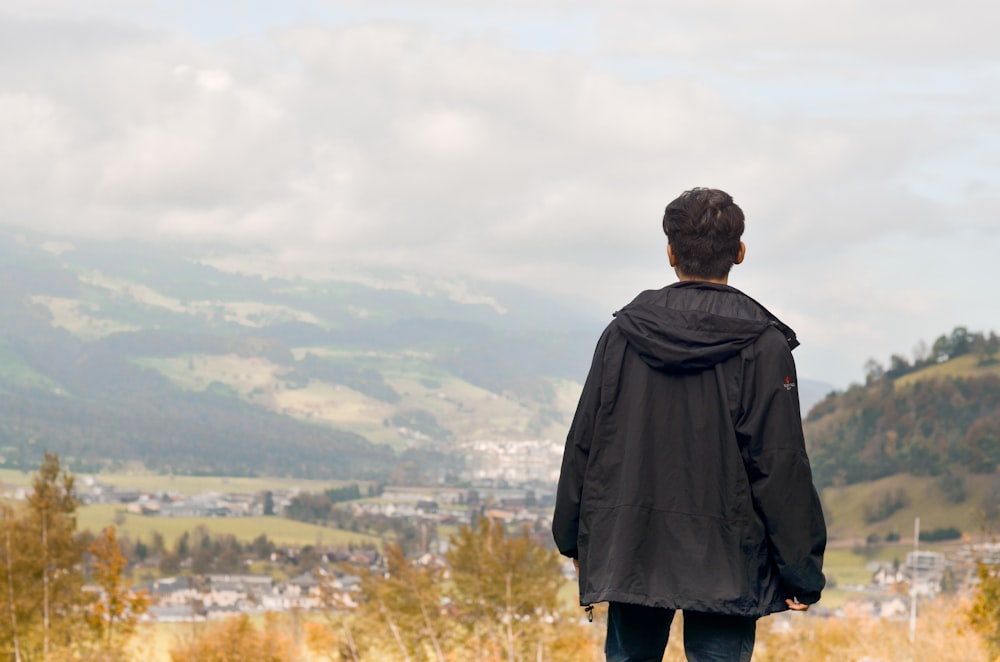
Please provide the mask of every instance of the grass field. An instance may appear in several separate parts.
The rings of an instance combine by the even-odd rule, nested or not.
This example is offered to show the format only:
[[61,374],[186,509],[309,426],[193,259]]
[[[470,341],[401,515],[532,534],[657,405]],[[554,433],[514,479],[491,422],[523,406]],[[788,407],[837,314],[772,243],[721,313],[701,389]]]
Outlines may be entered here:
[[[213,626],[213,622],[203,623],[147,623],[139,625],[131,641],[130,652],[130,659],[146,662],[171,662],[170,650],[184,641],[188,641]],[[296,641],[301,642],[299,648],[297,662],[328,662],[334,658],[330,655],[314,655],[305,644],[305,627],[310,621],[327,622],[322,614],[306,612],[305,613],[272,615],[277,618],[281,631],[287,633]],[[255,628],[263,628],[266,616],[256,613],[250,619]]]
[[975,377],[981,377],[989,374],[1000,375],[1000,364],[988,366],[978,366],[980,357],[973,354],[967,354],[940,364],[929,366],[918,371],[901,377],[895,380],[893,384],[896,389],[907,387],[919,381],[935,379],[949,379]]
[[[301,387],[290,388],[285,379],[286,368],[262,358],[231,355],[188,355],[174,358],[142,359],[139,363],[160,372],[178,386],[187,390],[202,391],[214,383],[227,385],[240,397],[259,405],[302,419],[322,422],[361,434],[371,441],[402,449],[411,442],[395,428],[382,423],[399,411],[419,409],[432,413],[440,424],[460,438],[473,439],[508,438],[560,438],[564,436],[581,388],[580,384],[567,380],[552,380],[556,396],[552,402],[522,402],[508,396],[491,392],[458,378],[428,361],[426,356],[406,352],[380,355],[326,347],[303,347],[292,350],[297,359],[309,353],[375,368],[401,397],[399,402],[392,404],[368,396],[343,385],[313,380]],[[541,409],[557,412],[555,419],[539,417]]]
[[9,350],[0,342],[0,384],[6,384],[8,388],[25,388],[37,390],[54,391],[58,386],[48,378],[38,373],[29,366],[15,353]]
[[[219,492],[253,494],[263,491],[299,488],[304,491],[320,492],[330,488],[339,487],[355,481],[314,480],[294,478],[270,477],[241,477],[193,476],[161,474],[144,471],[101,473],[97,477],[101,483],[118,487],[135,487],[146,491],[174,493],[189,495],[211,492]],[[0,469],[0,483],[15,485],[29,485],[35,472],[10,469]],[[85,475],[77,475],[78,486],[85,479]]]
[[[862,547],[857,550],[845,548],[828,548],[824,557],[824,573],[835,586],[824,590],[821,605],[830,609],[841,608],[851,597],[857,597],[859,593],[849,587],[869,585],[873,572],[866,567],[872,562],[905,564],[907,555],[913,549],[912,542],[877,545],[867,548]],[[920,543],[920,550],[944,553],[953,552],[962,543],[955,541],[932,543]]]
[[[864,539],[872,533],[883,539],[891,532],[898,533],[903,540],[912,539],[914,518],[919,517],[924,534],[932,529],[954,527],[971,536],[981,535],[990,529],[984,518],[989,500],[996,498],[996,492],[1000,485],[996,475],[970,474],[964,477],[965,499],[962,503],[949,503],[940,487],[939,478],[900,474],[868,483],[828,488],[823,491],[823,501],[828,517],[827,523],[831,539]],[[884,520],[866,523],[866,508],[885,494],[894,494],[901,490],[908,500],[908,504]],[[992,522],[994,531],[998,523]]]
[[109,525],[115,525],[120,536],[150,541],[154,532],[160,532],[169,548],[185,531],[192,532],[199,526],[204,526],[215,535],[232,535],[242,542],[249,542],[263,533],[276,544],[289,546],[324,545],[345,546],[351,543],[359,544],[372,543],[381,546],[381,539],[377,537],[319,526],[278,517],[186,518],[152,517],[126,513],[122,506],[113,504],[82,506],[78,511],[78,529],[97,532]]
[[71,299],[38,295],[32,297],[33,303],[45,306],[51,314],[53,326],[60,327],[81,338],[90,339],[103,337],[112,333],[135,330],[139,327],[108,319],[99,318],[89,314],[86,303],[77,299]]

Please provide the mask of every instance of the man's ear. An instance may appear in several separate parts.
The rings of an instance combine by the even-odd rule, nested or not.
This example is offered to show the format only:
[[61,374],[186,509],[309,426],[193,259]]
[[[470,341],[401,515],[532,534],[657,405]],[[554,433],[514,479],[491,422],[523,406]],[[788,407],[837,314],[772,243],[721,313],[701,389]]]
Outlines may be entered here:
[[746,247],[745,243],[741,241],[739,245],[739,249],[733,264],[741,264],[744,260],[746,252]]
[[677,261],[671,246],[668,242],[667,249],[667,253],[670,267],[676,267]]

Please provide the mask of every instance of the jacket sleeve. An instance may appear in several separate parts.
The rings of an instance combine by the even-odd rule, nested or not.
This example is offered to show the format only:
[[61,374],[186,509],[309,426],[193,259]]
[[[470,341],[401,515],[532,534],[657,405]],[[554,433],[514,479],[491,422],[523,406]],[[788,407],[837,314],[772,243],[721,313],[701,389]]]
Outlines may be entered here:
[[577,541],[578,537],[581,499],[586,468],[601,400],[601,387],[603,368],[603,357],[608,335],[607,329],[597,344],[590,370],[586,379],[566,441],[561,467],[552,526],[553,537],[560,553],[571,558],[578,558]]
[[763,519],[784,596],[809,604],[817,602],[825,583],[822,566],[826,540],[826,527],[819,497],[813,482],[803,435],[795,365],[786,341],[778,330],[768,330],[754,343],[752,359],[746,361],[740,411],[736,431],[747,470],[754,506]]

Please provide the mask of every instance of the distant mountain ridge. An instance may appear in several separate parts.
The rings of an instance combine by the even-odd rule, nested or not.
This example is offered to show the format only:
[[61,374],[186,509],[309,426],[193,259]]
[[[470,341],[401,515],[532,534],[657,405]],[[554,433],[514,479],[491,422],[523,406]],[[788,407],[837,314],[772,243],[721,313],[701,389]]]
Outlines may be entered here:
[[270,277],[221,270],[194,256],[135,242],[64,241],[20,231],[0,238],[0,452],[4,466],[33,466],[44,448],[58,452],[77,469],[139,460],[151,469],[189,473],[271,473],[355,478],[385,470],[398,450],[418,441],[459,437],[549,438],[562,434],[603,321],[580,313],[570,305],[518,288],[410,278],[394,285],[386,278],[370,277],[366,282]]
[[[0,465],[15,467],[35,466],[44,448],[57,452],[79,471],[139,462],[154,470],[188,473],[357,477],[381,475],[409,449],[472,439],[564,439],[597,338],[611,316],[586,311],[580,303],[560,301],[517,287],[382,274],[322,279],[241,272],[239,254],[220,258],[221,251],[196,253],[132,242],[69,241],[20,231],[0,235]],[[860,386],[830,397],[831,385],[800,378],[800,396],[811,450],[819,479],[828,482],[864,480],[916,468],[912,462],[883,462],[862,421],[876,415],[852,411]],[[895,359],[879,373],[899,387],[926,371],[941,372],[953,363],[937,361],[918,370]],[[967,434],[968,421],[949,434]]]

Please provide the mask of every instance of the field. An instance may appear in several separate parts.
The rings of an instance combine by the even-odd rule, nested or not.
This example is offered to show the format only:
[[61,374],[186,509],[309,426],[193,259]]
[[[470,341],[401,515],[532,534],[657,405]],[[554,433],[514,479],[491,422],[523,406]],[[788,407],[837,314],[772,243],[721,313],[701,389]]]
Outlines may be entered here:
[[985,366],[979,366],[980,357],[974,354],[967,354],[936,365],[929,366],[907,375],[902,376],[893,382],[894,388],[898,389],[910,386],[919,381],[938,379],[948,379],[978,377],[982,377],[988,374],[1000,375],[1000,364]]
[[[203,526],[216,535],[231,534],[242,542],[249,542],[264,532],[276,544],[294,546],[313,544],[341,545],[371,543],[380,545],[382,541],[378,537],[338,530],[277,517],[207,518],[176,518],[144,516],[127,513],[125,506],[120,504],[82,505],[77,512],[78,529],[96,532],[113,523],[121,536],[149,541],[154,532],[160,532],[169,547],[185,531],[193,532],[196,527]],[[347,483],[280,478],[177,476],[137,472],[98,475],[100,483],[123,487],[134,487],[153,492],[172,492],[189,495],[211,492],[256,493],[261,491],[297,488],[305,491],[318,492]],[[0,483],[17,486],[29,485],[35,473],[0,468]],[[75,478],[80,485],[88,477],[79,475]]]
[[[134,487],[147,491],[173,493],[191,495],[209,492],[219,492],[252,494],[268,490],[274,491],[297,488],[305,491],[320,492],[330,488],[339,487],[355,481],[314,480],[296,478],[268,477],[189,476],[152,473],[147,471],[103,473],[96,477],[101,483],[119,487]],[[0,484],[21,486],[30,484],[35,472],[10,469],[0,469]],[[79,473],[76,477],[78,487],[88,476]]]
[[[907,553],[913,550],[912,543],[906,544],[899,543],[852,549],[835,547],[827,549],[824,559],[824,573],[832,586],[824,589],[820,605],[829,609],[839,609],[851,598],[860,596],[856,588],[868,585],[874,573],[866,567],[872,562],[905,564]],[[958,545],[954,542],[920,544],[920,550],[946,553],[953,551]]]
[[269,517],[189,518],[152,517],[126,513],[122,506],[113,503],[79,507],[77,519],[79,530],[99,531],[105,527],[114,524],[120,535],[149,542],[154,532],[160,532],[169,548],[185,531],[192,532],[199,526],[204,526],[215,535],[232,535],[242,542],[249,542],[263,533],[276,544],[289,546],[322,545],[346,546],[351,543],[359,544],[370,543],[381,545],[381,539],[373,536],[334,529],[273,516]]
[[[980,536],[991,532],[990,526],[996,528],[998,522],[987,523],[984,516],[990,509],[990,502],[996,500],[1000,491],[1000,482],[995,474],[970,474],[963,477],[965,497],[961,503],[950,503],[941,488],[941,480],[936,477],[916,476],[900,474],[871,482],[825,489],[822,494],[830,538],[842,541],[863,540],[870,535],[876,535],[883,539],[890,533],[897,533],[903,541],[912,540],[915,517],[919,517],[923,534],[935,529],[953,527],[970,536]],[[866,509],[886,495],[894,495],[901,492],[905,496],[906,504],[887,518],[871,522],[866,521]]]
[[[389,404],[342,385],[313,380],[303,386],[292,386],[285,379],[286,368],[259,357],[193,354],[175,358],[143,359],[137,363],[160,372],[180,388],[199,392],[213,386],[223,385],[245,400],[297,418],[325,423],[360,434],[374,443],[384,443],[396,448],[406,447],[412,442],[395,427],[384,423],[397,412],[418,409],[433,414],[441,426],[463,439],[528,438],[560,438],[565,435],[581,386],[569,380],[551,380],[555,396],[551,403],[523,402],[508,395],[499,395],[469,383],[428,362],[424,356],[410,352],[379,354],[321,347],[295,348],[293,354],[300,359],[309,353],[377,369],[401,397],[399,403]],[[540,409],[550,410],[553,415],[540,415]]]
[[[867,617],[845,618],[826,618],[814,616],[812,612],[774,616],[763,619],[758,623],[754,659],[763,662],[782,662],[792,659],[815,660],[880,660],[963,660],[967,662],[986,662],[991,659],[983,639],[968,626],[968,603],[961,600],[946,600],[922,605],[919,609],[914,641],[910,640],[908,623],[904,620],[883,620]],[[202,623],[141,624],[131,642],[130,658],[153,662],[170,662],[170,648],[205,631],[209,625]],[[323,615],[311,613],[277,616],[278,630],[293,640],[304,643],[309,621],[323,622]],[[574,626],[580,629],[580,635],[595,640],[591,653],[576,659],[595,660],[604,659],[599,651],[604,638],[605,612],[603,605],[597,605],[594,623],[586,623],[584,619]],[[683,662],[683,613],[674,620],[664,662]],[[301,644],[296,659],[307,662],[332,659],[329,655],[317,656]],[[265,616],[253,616],[251,621],[257,629],[264,629]]]
[[21,388],[28,388],[51,391],[55,390],[57,385],[49,379],[33,370],[15,353],[6,348],[0,342],[0,383],[15,384]]

